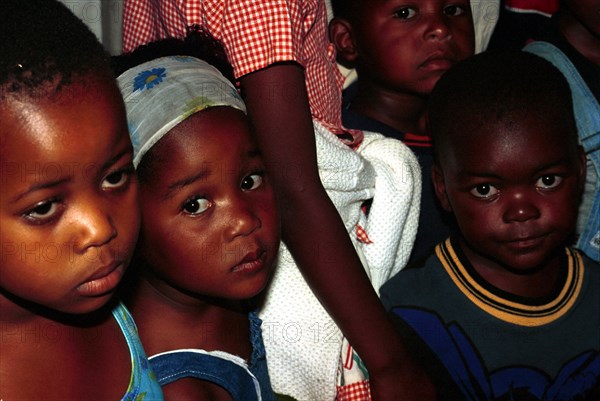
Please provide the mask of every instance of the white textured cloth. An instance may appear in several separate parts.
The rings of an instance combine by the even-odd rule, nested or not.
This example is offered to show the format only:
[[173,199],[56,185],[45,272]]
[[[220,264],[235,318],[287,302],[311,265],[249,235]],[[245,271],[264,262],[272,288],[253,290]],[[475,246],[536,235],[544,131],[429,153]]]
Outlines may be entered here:
[[[366,132],[364,140],[358,150],[354,151],[342,143],[327,129],[315,122],[315,130],[319,171],[324,186],[340,214],[376,291],[390,277],[404,267],[409,257],[417,230],[420,199],[420,170],[415,155],[400,141],[377,134]],[[288,395],[300,401],[334,401],[342,350],[342,333],[318,301],[305,281],[287,248],[283,244],[280,249],[279,261],[272,284],[268,289],[267,300],[260,314],[271,382],[275,392]],[[364,228],[372,242],[368,244],[359,242],[354,234],[357,224]],[[361,209],[363,202],[373,198],[368,218]],[[319,257],[327,258],[329,244],[320,244]]]
[[246,107],[234,86],[214,67],[203,60],[186,56],[169,56],[155,59],[136,66],[126,71],[118,77],[117,81],[125,102],[129,129],[134,151],[134,166],[137,167],[146,152],[174,127],[196,112],[212,107],[227,106],[246,112]]

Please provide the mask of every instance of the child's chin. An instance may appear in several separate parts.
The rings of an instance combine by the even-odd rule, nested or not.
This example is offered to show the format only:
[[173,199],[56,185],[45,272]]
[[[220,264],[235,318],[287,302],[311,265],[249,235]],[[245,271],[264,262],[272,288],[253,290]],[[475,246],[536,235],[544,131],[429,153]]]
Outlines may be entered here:
[[102,315],[110,311],[114,305],[113,293],[109,293],[102,296],[84,299],[77,302],[72,302],[66,305],[56,305],[58,306],[48,308],[49,313],[76,317],[77,316],[81,317],[88,316]]
[[528,254],[524,254],[522,255],[518,255],[512,258],[505,263],[505,268],[515,274],[522,275],[527,275],[536,273],[543,269],[546,265],[547,259],[544,255]]
[[244,288],[240,288],[232,298],[239,300],[247,300],[255,298],[263,294],[267,286],[268,278],[265,278],[261,280],[257,280],[248,286],[244,286]]

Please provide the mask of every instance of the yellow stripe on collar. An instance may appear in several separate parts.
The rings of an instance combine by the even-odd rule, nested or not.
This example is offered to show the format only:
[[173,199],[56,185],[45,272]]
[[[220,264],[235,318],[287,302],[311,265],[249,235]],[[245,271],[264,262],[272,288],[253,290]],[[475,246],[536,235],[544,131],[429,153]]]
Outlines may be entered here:
[[472,303],[489,314],[507,322],[527,327],[538,326],[550,323],[558,319],[568,312],[579,296],[582,286],[584,274],[584,266],[579,253],[565,247],[568,262],[567,271],[567,277],[559,294],[552,300],[542,305],[528,305],[505,299],[491,292],[476,281],[468,271],[458,257],[449,239],[436,247],[436,254],[448,274],[456,286]]

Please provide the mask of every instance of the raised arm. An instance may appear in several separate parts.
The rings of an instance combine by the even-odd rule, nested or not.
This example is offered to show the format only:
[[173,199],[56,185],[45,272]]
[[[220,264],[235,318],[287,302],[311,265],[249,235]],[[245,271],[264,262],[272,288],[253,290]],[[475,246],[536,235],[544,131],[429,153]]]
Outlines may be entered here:
[[[278,197],[281,210],[283,239],[290,250],[310,287],[364,361],[370,373],[373,400],[408,400],[423,401],[435,398],[431,383],[411,362],[405,349],[390,323],[353,247],[342,221],[321,183],[318,172],[314,133],[302,67],[294,63],[273,65],[239,78],[249,114]],[[328,243],[326,258],[317,248]]]

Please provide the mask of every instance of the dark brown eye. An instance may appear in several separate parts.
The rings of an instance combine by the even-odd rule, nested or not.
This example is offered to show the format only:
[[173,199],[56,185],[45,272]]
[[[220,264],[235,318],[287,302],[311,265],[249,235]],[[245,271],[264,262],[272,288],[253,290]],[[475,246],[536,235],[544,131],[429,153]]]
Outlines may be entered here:
[[263,179],[262,175],[258,174],[251,174],[253,175],[246,176],[242,181],[241,185],[241,189],[245,191],[252,190],[256,189],[262,185]]
[[562,177],[555,175],[546,175],[539,178],[536,184],[536,186],[542,189],[551,189],[557,187],[562,181]]
[[61,211],[63,210],[61,201],[54,198],[40,202],[24,213],[23,212],[23,216],[31,223],[39,225],[45,224],[53,221],[61,215]]
[[487,198],[492,196],[498,193],[498,189],[496,189],[493,185],[486,183],[482,184],[480,184],[474,187],[470,192],[470,193],[476,197],[481,198]]
[[200,214],[206,211],[211,206],[211,202],[203,198],[198,197],[196,198],[191,198],[185,202],[182,208],[183,212],[187,214],[194,215]]
[[463,14],[467,11],[466,10],[464,6],[452,5],[450,5],[444,8],[444,14],[448,16],[458,16]]
[[45,215],[49,213],[52,209],[53,207],[53,203],[49,202],[46,202],[32,210],[32,212],[38,215]]
[[126,169],[122,169],[109,174],[105,177],[102,183],[102,187],[105,189],[116,189],[124,187],[128,184],[130,177],[133,173],[133,168],[128,168]]
[[412,18],[416,15],[416,10],[410,7],[404,7],[399,9],[394,12],[394,17],[399,19],[406,20]]

